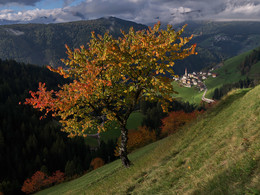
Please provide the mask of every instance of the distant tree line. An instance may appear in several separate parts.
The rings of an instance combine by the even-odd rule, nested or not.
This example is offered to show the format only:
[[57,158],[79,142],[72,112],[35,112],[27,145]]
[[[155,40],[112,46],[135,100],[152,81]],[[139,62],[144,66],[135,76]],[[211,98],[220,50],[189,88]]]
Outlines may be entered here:
[[252,66],[253,65],[260,61],[260,48],[256,49],[254,49],[252,53],[250,55],[246,56],[244,61],[239,65],[239,70],[240,68],[241,75],[246,75],[250,70]]
[[244,88],[253,87],[255,85],[254,80],[248,78],[248,77],[244,80],[240,80],[237,82],[229,84],[225,84],[221,87],[220,88],[216,88],[214,91],[213,96],[212,98],[216,100],[219,100],[230,91],[233,89],[238,88]]
[[65,173],[66,176],[70,177],[75,175],[79,175],[90,168],[91,160],[97,157],[102,158],[106,163],[115,160],[114,149],[116,145],[116,141],[102,142],[97,150],[93,150],[87,145],[83,137],[68,138],[66,133],[60,131],[60,126],[57,121],[47,117],[45,120],[39,120],[41,113],[29,107],[18,102],[24,102],[25,98],[29,96],[28,89],[36,90],[40,81],[46,83],[52,88],[57,88],[57,85],[67,82],[64,79],[46,69],[31,65],[21,63],[11,60],[0,60],[0,192],[6,194],[21,194],[21,188],[24,181],[38,171],[51,175],[58,170]]
[[[162,123],[162,119],[166,117],[168,114],[164,112],[163,111],[161,107],[159,102],[153,102],[145,101],[141,101],[140,104],[140,109],[144,117],[142,124],[142,126],[144,126],[148,127],[150,131],[154,130],[156,134],[156,137],[159,138],[161,131]],[[179,111],[181,110],[187,113],[193,112],[196,108],[197,110],[196,106],[187,102],[184,102],[174,101],[170,103],[169,112],[175,111]],[[197,108],[200,110],[203,108]]]

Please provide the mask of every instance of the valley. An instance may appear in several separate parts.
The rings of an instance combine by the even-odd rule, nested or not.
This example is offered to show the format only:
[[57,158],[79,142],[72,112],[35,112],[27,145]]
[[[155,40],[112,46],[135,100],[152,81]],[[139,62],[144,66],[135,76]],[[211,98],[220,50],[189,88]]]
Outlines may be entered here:
[[[93,20],[52,24],[22,24],[0,25],[0,34],[1,38],[0,59],[13,59],[19,62],[34,64],[42,66],[51,65],[56,67],[65,65],[60,60],[66,57],[66,51],[65,44],[72,48],[78,48],[82,45],[86,45],[90,39],[92,30],[102,35],[106,32],[110,32],[115,37],[121,36],[120,29],[127,31],[132,26],[137,30],[145,29],[149,28],[145,25],[136,23],[112,17]],[[182,75],[186,67],[191,72],[197,72],[204,68],[215,65],[232,57],[252,49],[260,45],[260,22],[220,22],[189,21],[173,26],[178,29],[187,23],[188,25],[185,30],[184,36],[194,35],[192,42],[197,44],[198,55],[190,57],[182,61],[176,61],[174,68],[177,75]],[[164,29],[166,25],[161,24]]]
[[[253,50],[251,50],[236,56],[225,61],[219,65],[217,65],[212,69],[214,69],[211,73],[216,75],[216,77],[208,76],[210,77],[204,79],[203,82],[207,89],[206,97],[208,98],[212,98],[215,89],[219,88],[226,84],[230,84],[238,82],[246,79],[259,80],[259,63],[258,61],[252,66],[247,74],[242,75],[239,68],[240,65],[246,57],[250,55],[253,51]],[[178,99],[182,99],[183,101],[187,101],[191,103],[199,104],[202,97],[203,92],[201,92],[202,90],[197,89],[196,85],[192,87],[190,86],[184,88],[179,84],[175,82],[173,82],[174,87],[175,87],[178,94],[176,94],[176,98]],[[259,48],[254,49],[254,50],[258,50]]]
[[168,194],[212,194],[217,192],[219,194],[257,194],[260,192],[259,185],[260,180],[259,175],[260,171],[259,160],[260,140],[259,129],[260,87],[258,86],[252,90],[248,89],[236,90],[232,92],[221,102],[214,108],[202,116],[197,120],[185,126],[179,131],[171,136],[157,142],[153,143],[130,154],[130,158],[135,165],[128,169],[122,167],[119,160],[104,166],[73,181],[55,186],[36,194],[123,194],[127,193],[140,194],[155,194],[159,193]]
[[[161,102],[156,100],[140,99],[133,108],[126,123],[131,151],[129,158],[134,164],[128,168],[123,167],[117,155],[121,132],[119,124],[115,121],[106,124],[107,131],[98,132],[96,127],[87,129],[90,136],[69,138],[68,133],[60,131],[62,127],[58,117],[53,118],[49,114],[44,120],[40,120],[44,109],[36,110],[22,103],[30,96],[29,91],[37,91],[39,82],[45,83],[49,90],[58,90],[60,85],[70,84],[76,76],[66,79],[55,73],[48,71],[46,65],[66,67],[59,59],[67,57],[65,44],[74,49],[87,44],[91,38],[91,31],[103,35],[108,32],[115,38],[122,36],[120,29],[127,32],[132,25],[136,31],[149,28],[148,26],[114,17],[104,17],[99,19],[74,22],[50,24],[22,24],[0,25],[0,190],[0,194],[20,194],[36,192],[36,194],[259,194],[260,157],[259,153],[260,95],[260,22],[234,22],[188,21],[183,36],[195,35],[188,46],[196,43],[198,55],[193,55],[181,60],[176,60],[173,70],[178,78],[169,78],[166,72],[165,78],[176,93],[168,94],[174,98],[168,105],[168,112],[163,111]],[[36,190],[30,188],[35,182],[28,183],[26,191],[21,192],[22,186],[38,171],[47,175],[49,180],[44,178],[39,182],[47,185]],[[125,90],[122,99],[139,87],[132,86]],[[167,116],[173,129],[164,130]],[[98,115],[99,109],[89,113],[97,118],[104,115]],[[126,75],[115,84],[125,79],[125,85],[131,82]],[[173,25],[177,30],[185,23]],[[139,68],[135,60],[130,66]],[[124,114],[125,102],[119,113]],[[123,93],[119,88],[113,98],[117,98],[117,93]],[[81,114],[77,121],[84,119]],[[157,76],[164,75],[159,70]],[[102,163],[94,164],[97,159]],[[157,90],[164,88],[158,85]],[[165,23],[161,29],[166,29]],[[109,78],[104,83],[110,82]],[[76,108],[81,108],[80,103]],[[55,173],[61,173],[58,177]]]

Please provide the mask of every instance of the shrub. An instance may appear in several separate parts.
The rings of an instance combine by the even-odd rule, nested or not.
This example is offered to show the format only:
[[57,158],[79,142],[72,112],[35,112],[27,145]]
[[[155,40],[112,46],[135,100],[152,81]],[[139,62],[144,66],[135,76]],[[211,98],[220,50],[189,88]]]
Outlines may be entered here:
[[98,168],[103,166],[105,163],[103,159],[98,157],[96,158],[95,158],[92,160],[90,165],[94,170]]
[[196,118],[199,114],[203,112],[204,111],[194,111],[190,113],[186,113],[183,111],[173,111],[175,112],[170,112],[168,116],[163,119],[162,120],[163,126],[162,124],[161,136],[163,137],[173,133],[177,131],[176,130],[185,124],[191,121]]
[[65,178],[65,174],[60,171],[56,171],[52,176],[48,176],[46,173],[39,171],[37,171],[32,177],[25,180],[23,185],[21,189],[21,191],[26,192],[24,193],[29,194],[35,192],[36,192],[42,189],[50,186],[57,183],[61,183]]
[[[150,131],[148,127],[144,126],[143,127],[139,127],[138,130],[129,130],[127,147],[128,151],[129,152],[130,152],[136,149],[153,142],[156,141],[156,135],[155,131]],[[117,146],[115,150],[115,156],[119,156],[119,149],[121,141],[121,137],[119,137]]]

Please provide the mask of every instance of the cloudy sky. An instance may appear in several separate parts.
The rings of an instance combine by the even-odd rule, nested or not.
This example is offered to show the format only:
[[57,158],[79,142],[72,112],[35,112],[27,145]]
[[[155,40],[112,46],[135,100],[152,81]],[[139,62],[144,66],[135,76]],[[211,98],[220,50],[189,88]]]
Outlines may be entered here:
[[21,20],[26,21],[33,20],[40,17],[45,17],[52,18],[56,22],[63,22],[80,20],[85,19],[93,19],[102,17],[113,16],[145,24],[153,23],[159,20],[163,22],[172,23],[177,23],[188,19],[203,20],[249,20],[260,21],[260,0],[0,0],[0,19],[13,20]]

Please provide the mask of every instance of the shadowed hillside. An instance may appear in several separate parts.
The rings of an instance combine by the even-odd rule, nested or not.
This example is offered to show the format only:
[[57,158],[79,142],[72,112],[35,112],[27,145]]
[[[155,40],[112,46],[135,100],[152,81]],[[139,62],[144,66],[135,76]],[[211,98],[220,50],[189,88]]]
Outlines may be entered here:
[[259,186],[260,180],[260,105],[260,85],[252,89],[244,89],[233,91],[213,108],[196,121],[191,124],[185,126],[178,132],[167,138],[149,145],[131,154],[130,158],[134,165],[128,169],[122,167],[120,161],[113,162],[70,182],[61,184],[45,190],[37,194],[148,194],[259,194],[260,190]]
[[[71,48],[78,48],[82,45],[86,45],[90,39],[92,30],[101,35],[108,31],[115,37],[121,36],[120,28],[127,32],[132,25],[135,30],[146,29],[148,26],[112,17],[91,20],[65,23],[55,24],[26,24],[0,25],[0,58],[5,59],[13,59],[17,61],[22,62],[40,65],[49,65],[58,66],[63,65],[59,59],[66,58],[66,50],[64,45],[67,44]],[[183,36],[188,36],[195,35],[190,43],[197,43],[197,49],[198,55],[191,56],[187,59],[176,62],[174,69],[177,74],[182,74],[187,67],[189,71],[198,71],[208,66],[216,64],[224,60],[254,48],[260,45],[260,22],[206,22],[199,21],[195,22],[189,21],[187,27],[184,32]],[[185,24],[180,24],[174,27],[176,30]]]
[[72,48],[78,48],[82,45],[86,45],[89,41],[91,37],[91,32],[94,31],[98,34],[103,34],[108,31],[115,37],[121,35],[120,29],[127,31],[133,26],[135,30],[139,30],[148,28],[144,25],[111,17],[109,18],[102,18],[95,20],[82,21],[56,24],[24,24],[6,25],[0,26],[0,34],[1,38],[0,43],[0,58],[5,59],[13,59],[20,62],[30,63],[40,65],[56,65],[54,66],[62,65],[60,59],[67,57],[66,52],[65,44]]

